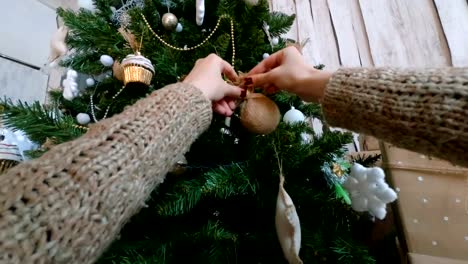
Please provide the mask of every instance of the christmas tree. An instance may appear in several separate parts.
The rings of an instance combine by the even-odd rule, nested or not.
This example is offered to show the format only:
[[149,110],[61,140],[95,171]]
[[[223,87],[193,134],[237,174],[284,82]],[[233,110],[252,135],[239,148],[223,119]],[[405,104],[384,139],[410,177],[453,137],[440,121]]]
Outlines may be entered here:
[[[273,132],[261,135],[253,133],[243,126],[238,113],[227,122],[224,116],[215,116],[211,126],[193,145],[154,193],[144,209],[122,230],[121,235],[99,260],[104,263],[286,263],[275,223],[280,176],[284,176],[284,188],[291,197],[300,220],[301,243],[300,258],[306,263],[374,263],[373,259],[361,242],[358,226],[367,219],[367,215],[358,214],[350,207],[348,194],[341,186],[349,171],[350,163],[344,160],[345,151],[344,146],[352,140],[351,134],[330,130],[325,123],[323,131],[314,131],[307,120],[322,119],[320,106],[316,104],[305,104],[297,96],[283,92],[266,95],[277,104],[282,114],[289,113]],[[58,14],[63,20],[68,34],[66,38],[68,53],[60,57],[60,65],[70,69],[64,82],[65,90],[51,90],[49,105],[16,103],[7,100],[2,103],[4,121],[7,126],[24,131],[30,139],[42,147],[30,154],[37,157],[54,145],[75,139],[87,131],[87,125],[121,112],[129,105],[168,84],[180,81],[191,69],[197,59],[215,53],[233,65],[238,73],[247,72],[266,56],[287,46],[292,42],[281,37],[292,25],[295,17],[269,11],[267,1],[217,0],[206,0],[202,9],[199,1],[183,0],[97,0],[78,12],[59,9]],[[121,61],[137,50],[154,64],[154,74],[150,85],[139,83],[123,83]],[[76,88],[76,71],[86,78],[86,87]],[[369,158],[367,163],[373,163],[375,158]]]

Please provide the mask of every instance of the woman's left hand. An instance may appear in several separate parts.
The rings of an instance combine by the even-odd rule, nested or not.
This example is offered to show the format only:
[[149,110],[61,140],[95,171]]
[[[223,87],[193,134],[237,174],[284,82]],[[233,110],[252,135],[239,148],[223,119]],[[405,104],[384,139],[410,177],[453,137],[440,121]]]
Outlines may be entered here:
[[225,82],[222,78],[224,74],[229,80],[234,81],[238,80],[238,76],[230,64],[214,54],[211,54],[205,58],[197,60],[195,66],[183,82],[190,84],[201,90],[205,97],[213,102],[213,107],[214,111],[220,114],[228,116],[232,115],[233,111],[236,107],[235,100],[241,96],[242,89],[236,86],[231,85]]

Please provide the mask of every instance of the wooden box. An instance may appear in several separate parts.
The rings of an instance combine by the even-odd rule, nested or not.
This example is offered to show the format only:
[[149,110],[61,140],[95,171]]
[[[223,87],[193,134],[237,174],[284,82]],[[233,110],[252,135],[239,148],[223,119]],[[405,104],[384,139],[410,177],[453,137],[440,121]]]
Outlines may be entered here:
[[400,149],[391,145],[380,143],[383,157],[383,166],[387,174],[387,179],[398,193],[398,200],[393,204],[397,222],[397,227],[400,232],[399,239],[404,251],[408,251],[408,259],[412,264],[427,263],[431,264],[440,263],[468,264],[468,168],[454,166],[447,162],[416,153]]

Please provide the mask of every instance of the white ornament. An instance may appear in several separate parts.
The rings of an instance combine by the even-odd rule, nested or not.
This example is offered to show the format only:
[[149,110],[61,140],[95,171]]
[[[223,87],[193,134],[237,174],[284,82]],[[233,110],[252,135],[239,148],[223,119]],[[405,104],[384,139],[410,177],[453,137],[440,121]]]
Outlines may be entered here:
[[291,107],[291,109],[286,112],[283,118],[283,121],[288,124],[292,124],[302,122],[306,121],[305,120],[305,116],[302,112],[298,110],[293,107]]
[[312,135],[309,134],[305,132],[302,132],[301,134],[302,144],[311,144],[313,142],[313,138]]
[[100,57],[100,61],[104,66],[109,67],[111,67],[114,63],[114,61],[112,57],[108,55],[103,55]]
[[275,46],[279,44],[279,38],[277,37],[273,37],[271,41],[271,44]]
[[93,0],[78,0],[78,5],[81,9],[82,8],[92,11],[95,11],[96,7],[94,5]]
[[25,153],[23,152],[33,150],[38,148],[38,145],[31,141],[26,135],[23,131],[19,130],[14,131],[7,129],[2,129],[4,130],[0,130],[0,134],[5,136],[4,140],[1,142],[3,143],[17,146],[20,155],[23,160],[27,160],[29,158],[23,154]]
[[95,84],[95,82],[93,78],[87,78],[86,81],[87,86],[90,87],[94,86]]
[[270,55],[268,53],[264,53],[263,55],[263,59],[265,59],[269,57]]
[[179,33],[183,30],[183,27],[181,23],[178,23],[176,27],[175,31]]
[[201,26],[203,24],[205,12],[205,1],[203,0],[196,0],[196,22],[198,26]]
[[228,127],[232,126],[231,125],[231,117],[226,117],[225,120],[225,125]]
[[285,190],[283,186],[284,184],[284,176],[280,174],[280,183],[276,209],[275,224],[278,238],[284,255],[288,262],[289,263],[293,264],[303,263],[299,256],[299,252],[301,243],[301,230],[299,218],[295,207],[291,198]]
[[84,125],[88,124],[91,120],[90,116],[86,113],[79,113],[76,117],[77,122],[82,125]]
[[369,211],[370,214],[380,219],[384,219],[386,215],[386,204],[394,201],[397,199],[397,195],[395,191],[389,187],[385,180],[385,176],[384,171],[380,168],[366,168],[359,164],[355,163],[351,169],[351,172],[342,186],[350,193],[352,203],[351,205],[354,210],[360,212]]
[[78,85],[76,81],[78,75],[76,71],[70,69],[70,70],[67,71],[67,75],[65,79],[64,79],[62,83],[63,89],[63,96],[65,99],[70,101],[74,99],[79,94]]

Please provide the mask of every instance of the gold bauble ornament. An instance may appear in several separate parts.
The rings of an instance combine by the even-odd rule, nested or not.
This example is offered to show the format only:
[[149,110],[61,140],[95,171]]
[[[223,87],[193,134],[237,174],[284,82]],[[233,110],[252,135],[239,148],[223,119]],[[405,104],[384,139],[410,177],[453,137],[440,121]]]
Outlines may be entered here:
[[142,83],[146,85],[150,85],[153,76],[155,72],[154,67],[149,59],[143,56],[138,52],[134,54],[130,54],[122,61],[121,66],[123,69],[124,74],[123,79],[124,85],[127,85],[129,83]]
[[244,102],[242,103],[240,113],[240,120],[242,125],[248,130],[253,133],[258,134],[268,134],[274,131],[277,127],[280,121],[281,114],[277,105],[270,99],[264,95],[259,93],[247,93],[247,95]]
[[177,17],[173,14],[171,13],[167,13],[163,15],[162,20],[162,24],[166,30],[173,30],[177,27],[178,21]]

